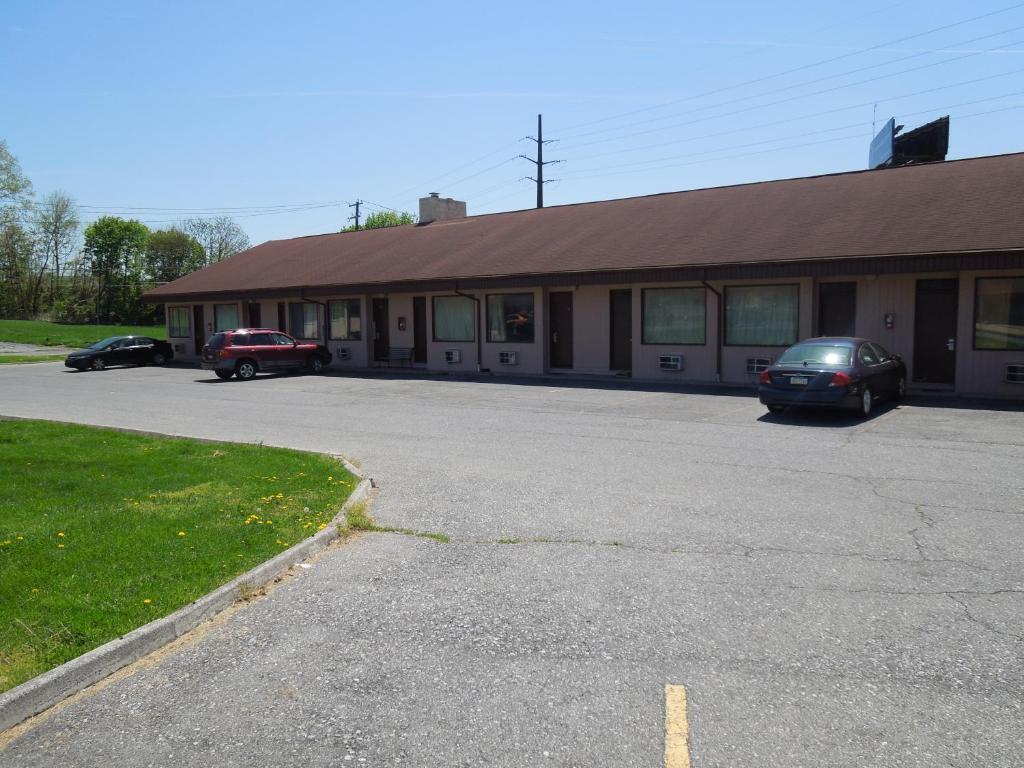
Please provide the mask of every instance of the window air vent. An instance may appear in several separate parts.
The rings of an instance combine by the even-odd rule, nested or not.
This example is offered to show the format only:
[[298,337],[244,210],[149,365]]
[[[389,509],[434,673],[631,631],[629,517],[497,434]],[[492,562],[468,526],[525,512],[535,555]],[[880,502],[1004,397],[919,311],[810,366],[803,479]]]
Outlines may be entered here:
[[1007,383],[1024,384],[1024,363],[1017,363],[1013,364],[1006,365],[1005,380]]
[[772,362],[770,358],[756,357],[748,358],[746,362],[746,372],[749,374],[759,374],[768,368]]
[[659,355],[659,369],[667,371],[679,371],[683,370],[683,355]]
[[518,353],[515,351],[499,351],[499,363],[503,365],[518,365]]
[[352,353],[351,348],[345,347],[337,347],[337,359],[340,361],[350,361],[352,358]]
[[445,361],[449,364],[461,363],[462,356],[461,354],[461,350],[455,349],[445,350]]

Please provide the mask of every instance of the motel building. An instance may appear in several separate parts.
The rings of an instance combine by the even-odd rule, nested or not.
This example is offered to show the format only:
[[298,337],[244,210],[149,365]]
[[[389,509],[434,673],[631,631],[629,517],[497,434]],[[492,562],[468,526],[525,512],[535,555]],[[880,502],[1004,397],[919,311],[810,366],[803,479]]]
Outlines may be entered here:
[[146,299],[165,304],[168,336],[179,359],[196,360],[206,339],[217,330],[241,327],[273,327],[329,347],[335,369],[361,370],[391,363],[434,372],[488,372],[494,375],[575,375],[627,377],[646,382],[756,384],[760,370],[794,342],[811,336],[848,335],[870,338],[906,360],[910,391],[1024,399],[1024,153],[705,189],[468,217],[465,203],[432,195],[421,200],[419,224],[268,242],[148,292]]

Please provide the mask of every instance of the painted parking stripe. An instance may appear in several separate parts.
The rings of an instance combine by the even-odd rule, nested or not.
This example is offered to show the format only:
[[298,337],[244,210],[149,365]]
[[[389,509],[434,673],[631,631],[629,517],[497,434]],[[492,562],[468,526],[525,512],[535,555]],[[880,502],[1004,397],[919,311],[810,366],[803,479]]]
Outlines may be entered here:
[[684,686],[676,684],[665,684],[665,741],[664,764],[665,768],[691,768],[689,752],[689,733],[686,692]]

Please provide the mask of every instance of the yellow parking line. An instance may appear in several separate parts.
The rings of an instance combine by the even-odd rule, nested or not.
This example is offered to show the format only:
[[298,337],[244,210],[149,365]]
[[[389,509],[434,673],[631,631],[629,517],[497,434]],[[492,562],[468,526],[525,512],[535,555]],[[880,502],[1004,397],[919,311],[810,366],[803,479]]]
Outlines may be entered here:
[[664,764],[665,768],[691,768],[688,745],[689,735],[686,692],[684,686],[675,684],[665,684],[665,741]]

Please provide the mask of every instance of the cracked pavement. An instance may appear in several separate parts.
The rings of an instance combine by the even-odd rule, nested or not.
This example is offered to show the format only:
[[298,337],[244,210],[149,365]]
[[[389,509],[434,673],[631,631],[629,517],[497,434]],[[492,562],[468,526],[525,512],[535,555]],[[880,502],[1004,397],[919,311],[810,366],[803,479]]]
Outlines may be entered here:
[[174,652],[47,717],[0,752],[0,766],[492,765],[657,766],[663,757],[663,684],[686,685],[694,766],[1018,766],[1024,763],[1024,413],[1021,409],[945,407],[911,401],[865,422],[834,415],[769,418],[755,399],[735,394],[685,393],[587,383],[461,381],[395,377],[287,377],[220,383],[191,368],[131,369],[77,375],[52,364],[0,369],[0,413],[335,452],[358,460],[380,486],[371,510],[378,524],[448,534],[449,544],[395,534],[369,534],[332,551],[290,580]]

